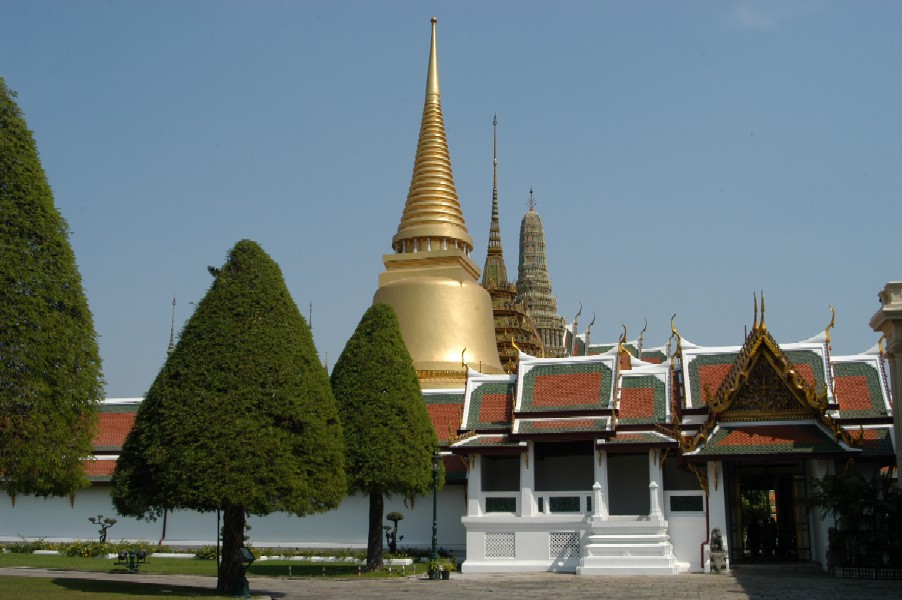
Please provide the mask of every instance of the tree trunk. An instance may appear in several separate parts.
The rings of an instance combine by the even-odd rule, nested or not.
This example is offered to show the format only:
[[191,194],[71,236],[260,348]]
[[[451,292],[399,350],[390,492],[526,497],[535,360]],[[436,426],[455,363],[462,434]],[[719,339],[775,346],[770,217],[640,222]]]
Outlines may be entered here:
[[243,591],[236,583],[239,577],[242,561],[239,555],[239,548],[245,544],[243,542],[246,518],[243,506],[228,505],[224,508],[223,515],[222,542],[222,554],[221,563],[218,574],[217,587],[217,592],[223,594],[234,595]]
[[369,499],[369,521],[366,571],[377,571],[383,569],[383,518],[384,504],[382,492],[371,492]]

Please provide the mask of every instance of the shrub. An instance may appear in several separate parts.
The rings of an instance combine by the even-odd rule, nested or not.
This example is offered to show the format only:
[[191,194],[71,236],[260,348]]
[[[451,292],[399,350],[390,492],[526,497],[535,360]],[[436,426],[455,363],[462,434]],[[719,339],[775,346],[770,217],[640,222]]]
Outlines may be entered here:
[[6,548],[10,553],[32,553],[37,550],[44,549],[46,544],[44,539],[30,541],[20,536],[20,541],[14,542],[7,545]]
[[216,546],[208,545],[202,547],[195,550],[195,559],[200,560],[215,560],[217,555],[217,550]]
[[71,557],[99,557],[113,552],[114,548],[113,544],[94,540],[90,541],[84,541],[79,540],[60,544],[59,550],[63,555]]

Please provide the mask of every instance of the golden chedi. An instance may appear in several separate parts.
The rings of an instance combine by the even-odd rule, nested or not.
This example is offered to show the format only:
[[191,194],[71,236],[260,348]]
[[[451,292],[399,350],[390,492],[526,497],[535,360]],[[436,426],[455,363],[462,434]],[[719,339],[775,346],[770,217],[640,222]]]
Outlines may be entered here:
[[480,271],[470,257],[474,243],[468,233],[455,189],[441,108],[436,49],[435,18],[433,18],[425,102],[411,184],[398,230],[392,239],[393,254],[383,255],[385,270],[379,277],[379,288],[374,297],[374,303],[384,302],[392,306],[397,313],[403,338],[412,357],[422,388],[463,386],[467,367],[486,373],[502,373],[495,340],[491,298],[478,282]]

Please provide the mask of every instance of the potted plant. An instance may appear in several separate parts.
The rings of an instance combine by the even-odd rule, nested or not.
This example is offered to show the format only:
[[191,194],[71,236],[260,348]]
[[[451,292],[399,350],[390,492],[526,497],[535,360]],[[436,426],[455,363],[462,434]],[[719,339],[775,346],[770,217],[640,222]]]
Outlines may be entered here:
[[455,559],[453,556],[449,556],[446,558],[444,558],[439,561],[439,567],[440,575],[443,580],[450,580],[450,572],[457,570],[457,564]]
[[429,580],[435,580],[439,579],[441,570],[441,560],[429,560],[427,564],[427,572]]

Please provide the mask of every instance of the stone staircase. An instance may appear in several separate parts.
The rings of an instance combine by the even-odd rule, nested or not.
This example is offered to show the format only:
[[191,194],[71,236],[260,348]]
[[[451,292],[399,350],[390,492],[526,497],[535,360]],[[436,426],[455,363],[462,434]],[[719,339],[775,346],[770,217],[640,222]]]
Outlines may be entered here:
[[651,513],[647,516],[608,516],[599,485],[593,486],[595,512],[589,520],[585,548],[576,571],[578,575],[678,575],[679,569],[667,532],[668,525],[660,509],[656,481],[649,484],[651,499]]

